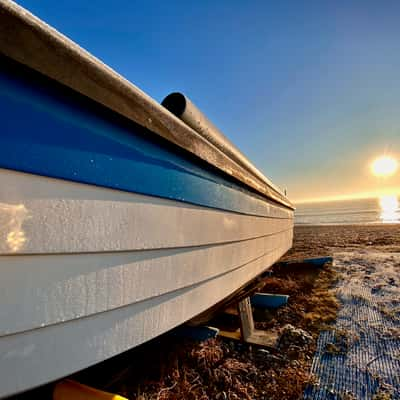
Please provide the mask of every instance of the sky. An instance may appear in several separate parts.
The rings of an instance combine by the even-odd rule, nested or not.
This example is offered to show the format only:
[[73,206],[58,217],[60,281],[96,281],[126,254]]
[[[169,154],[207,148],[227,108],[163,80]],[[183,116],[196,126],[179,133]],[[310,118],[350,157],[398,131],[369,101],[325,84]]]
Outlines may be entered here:
[[400,171],[387,178],[373,177],[369,167],[371,161],[382,154],[389,154],[400,160],[400,1],[342,1],[257,1],[221,0],[183,1],[125,0],[84,2],[80,0],[17,0],[20,4],[76,42],[158,101],[174,90],[185,93],[207,116],[263,173],[281,188],[285,188],[290,199],[296,203],[303,200],[372,195],[400,190]]

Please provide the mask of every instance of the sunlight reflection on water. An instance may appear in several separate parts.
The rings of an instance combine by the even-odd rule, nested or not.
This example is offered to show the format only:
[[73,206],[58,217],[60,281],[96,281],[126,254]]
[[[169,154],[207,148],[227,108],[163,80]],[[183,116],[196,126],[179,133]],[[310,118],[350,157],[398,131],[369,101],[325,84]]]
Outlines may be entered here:
[[389,223],[400,222],[400,208],[398,199],[397,195],[384,195],[379,198],[379,203],[381,211],[380,214],[380,218],[383,223]]

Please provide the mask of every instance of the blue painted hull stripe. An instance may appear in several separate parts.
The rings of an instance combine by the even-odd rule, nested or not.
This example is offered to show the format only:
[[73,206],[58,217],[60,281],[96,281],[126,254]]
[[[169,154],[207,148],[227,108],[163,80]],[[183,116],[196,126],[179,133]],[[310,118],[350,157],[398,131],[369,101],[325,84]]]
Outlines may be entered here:
[[8,66],[2,63],[0,70],[0,107],[3,121],[0,136],[0,167],[51,177],[166,198],[214,208],[254,215],[268,216],[270,207],[269,202],[231,181],[184,152],[161,141],[156,141],[152,133],[82,96],[23,67]]

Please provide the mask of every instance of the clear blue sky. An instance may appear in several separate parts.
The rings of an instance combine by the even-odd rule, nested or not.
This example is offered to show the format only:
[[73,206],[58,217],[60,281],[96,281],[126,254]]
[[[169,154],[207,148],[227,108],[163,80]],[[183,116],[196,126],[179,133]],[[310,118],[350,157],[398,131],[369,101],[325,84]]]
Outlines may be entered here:
[[18,0],[20,4],[88,50],[158,101],[171,91],[181,91],[187,94],[225,134],[275,183],[286,189],[293,200],[374,191],[387,187],[400,189],[400,173],[383,181],[370,176],[368,165],[371,159],[385,152],[400,157],[400,1],[252,1],[154,1],[150,0],[92,1]]

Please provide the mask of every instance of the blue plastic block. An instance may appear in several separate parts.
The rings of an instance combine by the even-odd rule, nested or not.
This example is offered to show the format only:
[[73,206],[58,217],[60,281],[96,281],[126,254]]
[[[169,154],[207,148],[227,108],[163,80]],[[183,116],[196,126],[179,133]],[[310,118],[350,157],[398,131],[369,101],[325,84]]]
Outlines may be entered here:
[[217,337],[219,333],[219,329],[214,327],[202,326],[193,327],[187,325],[183,325],[178,327],[172,331],[172,335],[180,337],[185,338],[201,341],[203,341]]
[[329,257],[323,257],[315,258],[305,259],[301,262],[308,264],[312,264],[316,266],[320,267],[329,262],[333,262],[333,257],[327,256]]
[[283,305],[287,304],[287,303],[289,296],[287,295],[276,294],[260,293],[255,293],[251,298],[251,305],[255,307],[262,308],[277,308]]
[[303,264],[310,264],[315,266],[316,267],[321,267],[325,265],[325,264],[329,262],[333,262],[333,257],[327,256],[329,257],[322,257],[306,259],[298,260],[294,260],[278,263],[281,265]]

